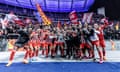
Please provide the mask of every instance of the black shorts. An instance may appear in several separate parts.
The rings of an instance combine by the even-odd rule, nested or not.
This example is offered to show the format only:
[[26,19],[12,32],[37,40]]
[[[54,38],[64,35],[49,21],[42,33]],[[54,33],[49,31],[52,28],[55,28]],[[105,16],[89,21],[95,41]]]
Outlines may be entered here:
[[22,47],[26,44],[27,44],[29,40],[21,41],[22,40],[18,40],[15,42],[15,46],[19,47],[18,48]]
[[16,41],[15,46],[19,48],[20,48],[24,46],[26,44],[18,43]]

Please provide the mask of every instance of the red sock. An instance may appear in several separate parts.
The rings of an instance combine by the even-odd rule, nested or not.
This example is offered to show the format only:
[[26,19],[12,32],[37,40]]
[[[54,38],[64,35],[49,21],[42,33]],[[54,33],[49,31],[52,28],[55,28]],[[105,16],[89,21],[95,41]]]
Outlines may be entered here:
[[44,52],[45,46],[43,46],[42,51],[42,55],[44,55]]
[[46,49],[46,56],[48,56],[48,49]]
[[44,50],[42,50],[42,55],[44,55]]
[[39,50],[36,50],[35,52],[36,54],[36,58],[38,56],[39,52]]
[[29,58],[32,58],[32,51],[30,49],[29,54]]
[[29,55],[29,51],[27,50],[25,54],[24,59],[27,59]]
[[101,61],[102,59],[103,61],[103,53],[100,51],[98,51],[98,53]]
[[15,51],[13,49],[12,52],[11,52],[9,60],[12,61],[14,59]]
[[55,50],[53,48],[51,51],[51,56],[54,56],[55,54]]
[[106,54],[106,51],[104,49],[103,51],[103,56],[107,55]]
[[35,55],[35,51],[32,51],[32,57],[36,56]]

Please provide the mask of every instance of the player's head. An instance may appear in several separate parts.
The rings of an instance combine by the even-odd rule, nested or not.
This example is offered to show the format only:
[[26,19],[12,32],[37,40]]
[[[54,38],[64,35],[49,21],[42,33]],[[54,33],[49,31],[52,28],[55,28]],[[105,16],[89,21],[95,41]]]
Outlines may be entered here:
[[82,28],[82,24],[79,24],[79,28]]
[[88,30],[91,30],[92,29],[92,25],[88,25]]
[[86,22],[84,25],[84,28],[87,28],[88,26],[88,24]]
[[96,22],[94,25],[95,30],[96,28],[97,30],[99,26]]

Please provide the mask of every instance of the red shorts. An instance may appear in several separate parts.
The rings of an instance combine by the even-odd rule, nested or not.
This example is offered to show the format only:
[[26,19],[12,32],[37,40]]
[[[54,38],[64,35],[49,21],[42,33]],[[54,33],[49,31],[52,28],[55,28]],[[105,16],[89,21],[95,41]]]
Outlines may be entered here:
[[44,41],[42,41],[41,44],[41,46],[48,46],[48,43]]
[[46,43],[50,46],[53,46],[52,42],[50,42]]
[[32,43],[32,45],[34,48],[38,46],[38,44],[36,43]]
[[99,47],[99,40],[95,40],[97,41],[92,41],[92,45],[94,46],[94,45],[98,47]]
[[29,45],[30,47],[35,48],[35,45],[33,43],[29,43]]
[[41,42],[39,40],[35,43],[37,43],[37,47],[40,47],[41,46]]
[[80,46],[80,48],[90,48],[90,45],[87,43],[81,43]]
[[42,45],[39,43],[37,43],[37,46],[40,47]]
[[40,46],[43,46],[44,42],[41,41],[40,44]]
[[105,41],[103,40],[99,40],[99,43],[100,47],[105,48],[106,46],[105,45]]

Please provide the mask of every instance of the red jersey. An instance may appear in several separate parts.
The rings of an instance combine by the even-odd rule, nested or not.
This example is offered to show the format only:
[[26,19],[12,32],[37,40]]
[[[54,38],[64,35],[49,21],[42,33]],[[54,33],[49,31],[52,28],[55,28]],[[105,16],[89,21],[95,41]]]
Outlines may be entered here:
[[100,33],[98,34],[99,40],[104,40],[103,28],[104,27],[101,27],[98,29]]
[[103,32],[104,28],[109,24],[105,24],[100,27],[98,28],[100,29],[98,29],[100,33],[98,34],[99,40],[104,40],[104,33]]
[[35,47],[37,46],[37,44],[36,40],[31,40],[30,42],[30,46]]

